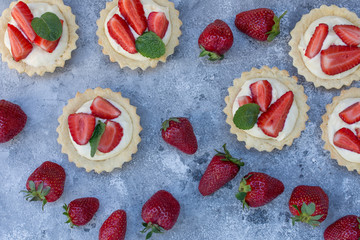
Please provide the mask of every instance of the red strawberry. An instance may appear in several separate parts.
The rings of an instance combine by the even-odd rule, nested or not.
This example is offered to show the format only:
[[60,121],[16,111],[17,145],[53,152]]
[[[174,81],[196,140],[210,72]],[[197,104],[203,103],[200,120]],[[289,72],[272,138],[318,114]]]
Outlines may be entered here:
[[29,177],[26,184],[27,191],[21,191],[26,193],[26,200],[33,201],[42,201],[43,203],[42,208],[48,202],[54,202],[60,198],[64,190],[64,186],[66,177],[65,170],[59,165],[50,161],[46,161],[39,166]]
[[199,56],[202,57],[208,55],[210,60],[214,61],[216,60],[220,60],[224,58],[223,54],[227,52],[231,48],[233,44],[233,34],[230,28],[224,21],[217,19],[212,23],[207,26],[201,34],[198,40],[198,44],[202,51]]
[[251,84],[250,89],[253,101],[260,106],[260,110],[263,112],[266,112],[272,100],[272,85],[266,80],[262,80]]
[[249,103],[253,103],[253,101],[251,97],[249,96],[239,96],[241,97],[237,97],[239,98],[237,99],[239,107],[243,106],[244,105]]
[[163,122],[161,131],[162,137],[164,141],[173,146],[177,148],[181,151],[188,154],[194,154],[197,150],[198,146],[196,137],[194,133],[193,128],[189,120],[186,118],[180,117],[182,118],[171,118]]
[[204,196],[210,195],[219,189],[236,176],[240,169],[240,167],[244,165],[244,163],[240,161],[240,159],[233,158],[229,152],[226,148],[226,144],[223,145],[224,153],[216,150],[217,154],[213,157],[206,170],[200,181],[198,189],[200,193]]
[[332,45],[327,49],[321,51],[321,59],[320,57],[321,67],[323,72],[329,75],[335,75],[346,71],[360,64],[360,47],[342,46]]
[[357,102],[348,107],[346,109],[339,113],[339,117],[345,122],[349,124],[352,124],[357,122],[360,121],[360,102]]
[[349,46],[358,46],[360,43],[360,28],[354,25],[335,25],[333,28],[334,31],[345,44]]
[[161,39],[165,36],[169,23],[169,22],[166,17],[166,15],[162,12],[151,12],[148,17],[147,24],[148,22],[148,27],[149,31],[151,31],[157,34]]
[[143,6],[140,0],[119,0],[118,4],[120,12],[125,19],[138,35],[142,35],[146,29],[147,27],[147,22]]
[[101,138],[98,146],[98,150],[101,152],[106,153],[111,152],[120,142],[123,136],[123,129],[119,123],[113,121],[107,120],[106,123],[106,127],[104,132]]
[[340,148],[346,149],[353,152],[360,154],[360,141],[357,137],[350,129],[346,128],[342,128],[336,132],[334,136],[333,141],[334,145]]
[[125,21],[125,20],[121,18],[118,14],[116,14],[108,21],[107,25],[110,36],[125,50],[130,53],[133,54],[137,53],[137,52],[135,44],[135,39],[129,27]]
[[339,219],[329,226],[326,229],[324,233],[324,240],[356,240],[360,239],[360,218],[354,215],[348,215]]
[[260,9],[255,9],[243,12],[236,15],[235,24],[238,29],[242,32],[246,34],[251,37],[261,41],[272,41],[280,32],[280,21],[287,12],[286,11],[278,18],[271,9],[263,8],[258,8]]
[[11,48],[11,52],[14,59],[17,62],[25,58],[29,55],[33,48],[32,44],[24,37],[20,30],[19,30],[14,26],[10,24],[8,24],[8,28],[7,28],[10,41]]
[[[53,41],[49,41],[40,37],[41,36],[36,35],[36,38],[34,40],[34,44],[35,44],[44,50],[50,53],[52,53],[56,48],[61,38],[61,37],[57,40]],[[65,21],[62,20],[60,20],[63,25],[63,23]]]
[[240,181],[239,191],[236,195],[237,199],[243,202],[243,207],[247,206],[248,207],[259,207],[264,205],[270,202],[283,193],[284,189],[283,183],[279,180],[268,175],[264,173],[256,172],[250,172]]
[[143,206],[141,216],[144,221],[143,225],[145,228],[140,232],[144,233],[150,229],[152,230],[146,235],[146,239],[150,238],[153,233],[162,233],[164,229],[169,230],[174,226],[176,222],[180,212],[180,205],[178,201],[172,196],[172,194],[164,190],[160,190],[153,195]]
[[65,211],[66,212],[62,213],[68,217],[68,219],[66,223],[70,223],[70,227],[77,226],[81,226],[87,224],[93,217],[97,211],[99,207],[99,201],[97,198],[91,197],[85,197],[87,198],[82,198],[76,199],[70,202],[68,206],[65,203],[63,207]]
[[90,107],[92,114],[97,117],[105,119],[113,119],[118,117],[121,113],[122,112],[118,109],[107,100],[99,96],[97,96],[93,101],[91,106]]
[[283,95],[275,102],[268,108],[267,112],[261,114],[259,118],[257,123],[260,129],[267,135],[273,137],[277,137],[282,130],[283,130],[286,119],[293,102],[294,95],[292,91],[288,91]]
[[9,141],[22,131],[27,121],[27,116],[19,106],[15,104],[5,100],[0,100],[0,143],[3,143]]
[[357,128],[355,129],[357,138],[360,139],[360,128]]
[[99,231],[99,240],[123,240],[125,239],[127,223],[127,219],[126,212],[123,210],[118,210],[114,212],[105,220]]
[[92,115],[85,113],[75,113],[68,116],[68,122],[70,133],[72,137],[73,141],[80,145],[84,145],[88,143],[94,131],[96,122],[96,118]]
[[28,39],[32,42],[33,42],[36,36],[36,34],[31,25],[31,23],[33,19],[34,18],[32,13],[27,4],[21,1],[19,1],[14,7],[11,12],[11,14],[14,19],[20,28],[25,34]]
[[313,226],[317,226],[326,219],[328,212],[329,204],[329,200],[327,194],[323,190],[323,189],[317,186],[309,186],[301,185],[294,188],[289,201],[289,210],[295,217],[292,218],[293,225],[298,221],[304,222],[309,224]]
[[328,34],[328,30],[329,28],[327,24],[322,23],[317,26],[313,35],[306,49],[305,56],[312,58],[316,56],[321,50],[323,43],[326,38]]

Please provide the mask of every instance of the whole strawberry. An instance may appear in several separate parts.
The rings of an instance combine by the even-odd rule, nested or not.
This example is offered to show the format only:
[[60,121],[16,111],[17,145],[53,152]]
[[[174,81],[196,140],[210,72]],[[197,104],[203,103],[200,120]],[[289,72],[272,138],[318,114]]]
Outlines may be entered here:
[[66,177],[65,170],[59,165],[50,161],[46,161],[39,166],[29,177],[26,184],[27,191],[20,191],[26,193],[26,200],[33,201],[43,201],[42,209],[47,202],[54,202],[60,198],[64,190],[64,186]]
[[169,230],[173,227],[176,222],[180,212],[180,205],[178,201],[168,192],[164,190],[160,190],[153,195],[143,206],[141,216],[144,221],[143,225],[145,228],[140,232],[144,233],[151,229],[151,231],[146,235],[146,239],[149,239],[153,233],[161,233],[165,230]]
[[339,219],[329,226],[326,229],[324,233],[324,240],[356,240],[360,239],[360,218],[354,215],[348,215]]
[[204,196],[210,195],[219,189],[236,176],[240,169],[240,167],[244,165],[244,163],[240,161],[240,159],[233,158],[227,149],[225,143],[223,146],[225,152],[220,152],[216,150],[217,154],[213,157],[206,170],[200,181],[198,189],[200,193]]
[[3,143],[9,141],[22,131],[27,121],[27,116],[19,106],[8,101],[4,100],[0,100],[0,143]]
[[263,8],[258,8],[260,9],[255,9],[243,12],[236,15],[235,24],[238,29],[242,32],[255,39],[262,41],[272,41],[280,32],[280,21],[287,12],[286,11],[278,18],[271,9]]
[[81,226],[87,224],[93,217],[97,211],[99,207],[99,201],[97,198],[91,197],[85,197],[87,198],[82,198],[76,199],[70,202],[68,206],[65,203],[63,207],[65,211],[66,212],[62,213],[68,217],[68,219],[66,223],[70,223],[70,227],[77,226]]
[[117,210],[112,213],[105,221],[101,227],[99,231],[99,240],[124,240],[125,238],[127,225],[127,221],[126,212],[123,210]]
[[248,207],[259,207],[264,205],[270,202],[283,193],[284,189],[283,183],[279,180],[268,175],[264,173],[258,172],[250,172],[241,180],[239,188],[239,192],[236,194],[236,198],[243,202],[243,207],[247,206]]
[[231,48],[233,44],[233,34],[230,28],[224,21],[217,19],[206,27],[200,36],[198,40],[198,44],[202,51],[199,56],[202,57],[208,55],[210,60],[214,61],[216,60],[220,60],[224,58],[223,54],[227,52]]
[[197,150],[198,146],[196,137],[194,133],[193,128],[190,122],[187,118],[180,117],[178,118],[171,118],[163,122],[161,131],[162,137],[164,141],[173,146],[177,148],[183,152],[189,154],[194,154]]
[[293,225],[298,221],[307,223],[314,227],[317,226],[326,219],[328,212],[329,204],[329,200],[327,194],[323,190],[323,189],[317,186],[309,186],[301,185],[294,188],[289,201],[289,210],[295,217],[292,218]]

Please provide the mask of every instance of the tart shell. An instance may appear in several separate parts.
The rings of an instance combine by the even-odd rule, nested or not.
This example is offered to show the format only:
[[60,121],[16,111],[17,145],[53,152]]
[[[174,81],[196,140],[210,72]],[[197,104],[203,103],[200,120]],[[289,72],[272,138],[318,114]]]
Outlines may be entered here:
[[110,61],[118,63],[121,68],[128,67],[133,70],[137,68],[140,68],[145,71],[148,67],[155,68],[159,61],[166,62],[167,57],[174,53],[175,47],[179,45],[179,38],[181,34],[180,28],[182,24],[181,20],[179,18],[179,12],[175,8],[174,3],[167,0],[154,0],[154,2],[158,4],[169,8],[170,21],[172,28],[171,38],[170,39],[166,46],[166,51],[164,55],[159,58],[155,59],[150,59],[143,61],[138,61],[127,57],[115,51],[111,45],[106,35],[105,31],[105,22],[108,15],[111,10],[115,8],[118,4],[118,0],[114,0],[106,3],[106,8],[100,12],[100,17],[97,21],[98,29],[96,33],[99,39],[98,41],[99,45],[103,47],[103,53],[109,56]]
[[341,101],[348,98],[359,98],[360,96],[360,89],[358,88],[352,88],[350,89],[341,91],[340,95],[333,98],[333,99],[332,103],[327,105],[326,108],[326,112],[322,117],[323,122],[322,123],[320,127],[322,131],[322,139],[325,141],[324,148],[330,152],[331,158],[337,160],[338,164],[341,166],[345,166],[349,171],[353,171],[356,170],[360,175],[360,163],[351,162],[347,160],[340,155],[335,148],[330,142],[328,138],[328,124],[329,118],[332,113],[336,107],[340,102]]
[[[67,154],[70,162],[74,162],[76,166],[80,168],[83,167],[88,172],[93,170],[97,173],[101,173],[103,171],[110,172],[117,168],[121,168],[124,162],[129,162],[132,158],[132,154],[136,153],[138,149],[137,146],[141,140],[139,135],[142,129],[140,125],[140,118],[136,112],[136,107],[130,105],[130,100],[126,98],[123,98],[119,92],[114,92],[110,89],[103,89],[98,87],[94,89],[88,89],[83,93],[78,92],[74,98],[69,100],[67,105],[63,109],[63,114],[58,119],[59,125],[57,129],[59,136],[57,140],[60,145],[62,145],[62,152]],[[68,116],[71,114],[76,112],[85,102],[93,100],[97,96],[112,100],[122,106],[128,113],[132,121],[133,127],[133,133],[131,141],[128,146],[116,155],[105,160],[99,161],[90,160],[80,155],[76,150],[71,140],[68,124]]]
[[7,27],[7,25],[11,18],[11,10],[17,3],[17,1],[11,3],[9,8],[4,10],[0,18],[0,29],[4,30],[0,32],[0,52],[2,55],[2,61],[7,62],[10,69],[16,69],[20,73],[25,73],[32,77],[35,73],[42,77],[46,72],[54,72],[57,67],[64,67],[65,61],[70,59],[72,51],[76,49],[76,42],[79,38],[76,32],[79,27],[76,23],[74,13],[73,15],[69,6],[64,5],[63,0],[23,0],[23,2],[28,3],[34,3],[38,2],[51,4],[57,6],[61,12],[65,19],[68,26],[69,36],[68,43],[67,47],[64,52],[61,56],[53,65],[47,66],[34,67],[27,64],[21,61],[17,62],[13,59],[12,55],[8,48],[5,46],[4,39],[5,31],[4,31]]
[[[226,121],[230,126],[230,133],[236,134],[238,141],[244,141],[246,149],[254,148],[260,151],[266,151],[270,152],[275,149],[281,150],[285,145],[292,145],[294,139],[299,137],[301,133],[305,128],[305,124],[308,119],[307,111],[309,110],[309,106],[306,104],[307,96],[305,95],[303,86],[297,84],[297,77],[290,77],[288,72],[284,70],[281,71],[275,67],[271,69],[267,66],[265,66],[260,69],[252,68],[250,72],[243,72],[240,79],[234,79],[233,84],[228,90],[229,94],[225,99],[226,105],[224,112],[227,116]],[[280,141],[273,139],[266,139],[258,138],[248,134],[244,130],[237,128],[233,122],[233,118],[232,107],[235,100],[242,87],[245,82],[255,78],[269,78],[276,79],[290,89],[294,94],[294,99],[296,102],[299,112],[294,128],[290,134]]]
[[301,20],[297,23],[294,29],[290,33],[292,38],[289,43],[291,49],[289,54],[293,59],[293,65],[298,69],[298,73],[304,76],[307,81],[314,83],[315,87],[323,86],[327,89],[335,88],[339,89],[343,86],[348,86],[355,80],[359,80],[360,76],[360,67],[358,66],[356,71],[344,77],[337,79],[326,79],[320,78],[316,76],[308,69],[303,61],[301,53],[298,48],[298,46],[303,35],[310,25],[311,23],[320,18],[326,16],[338,16],[346,19],[351,22],[356,26],[360,27],[360,20],[356,14],[352,12],[345,8],[340,8],[334,5],[329,6],[323,5],[319,8],[311,10],[308,14],[302,16]]

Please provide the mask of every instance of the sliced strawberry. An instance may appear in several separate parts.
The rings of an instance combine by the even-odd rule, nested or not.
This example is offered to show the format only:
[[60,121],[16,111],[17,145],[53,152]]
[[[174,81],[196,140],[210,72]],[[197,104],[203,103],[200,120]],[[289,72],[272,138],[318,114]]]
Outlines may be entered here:
[[166,15],[162,12],[151,12],[148,17],[147,24],[148,22],[148,27],[149,31],[151,31],[157,34],[161,39],[165,36],[169,23],[169,22],[166,17]]
[[336,132],[334,136],[333,141],[334,145],[340,148],[346,149],[353,152],[360,154],[360,141],[356,136],[350,129],[346,128],[342,128]]
[[283,95],[275,102],[271,105],[267,111],[267,112],[261,114],[259,118],[257,123],[260,129],[267,135],[271,137],[277,137],[279,133],[283,130],[286,119],[293,102],[294,95],[292,91],[288,91]]
[[140,0],[119,0],[118,4],[120,12],[125,19],[138,35],[142,35],[146,29],[147,27],[147,22],[143,6]]
[[[34,45],[35,44],[44,50],[50,53],[52,53],[56,48],[61,38],[61,37],[57,40],[53,41],[49,41],[40,37],[41,36],[36,35],[36,37],[34,41]],[[62,20],[60,20],[63,25],[63,23],[65,21]]]
[[34,18],[32,13],[27,4],[21,1],[19,1],[13,8],[11,12],[11,14],[14,19],[19,26],[21,30],[25,33],[26,37],[32,42],[33,42],[36,36],[36,34],[33,29],[31,25],[31,22]]
[[84,113],[75,113],[68,116],[68,122],[70,133],[72,137],[73,141],[80,145],[84,145],[88,143],[92,135],[95,128],[96,120],[96,119],[93,115]]
[[11,52],[14,59],[17,62],[25,58],[29,55],[33,48],[32,44],[29,42],[21,32],[21,31],[14,26],[10,24],[8,24],[8,28],[7,28],[10,41],[11,48]]
[[105,119],[113,119],[118,117],[121,113],[121,111],[105,99],[99,96],[97,96],[93,101],[91,106],[90,107],[92,114],[97,117]]
[[360,140],[360,128],[357,128],[355,129],[357,138]]
[[324,73],[331,75],[335,75],[341,73],[350,69],[360,64],[360,47],[342,46],[332,45],[327,49],[321,51],[321,67]]
[[133,54],[137,53],[137,51],[135,45],[135,39],[129,27],[125,21],[125,20],[121,18],[118,14],[115,14],[109,21],[107,24],[110,36],[125,50],[130,53]]
[[119,123],[113,121],[107,120],[106,123],[106,127],[104,132],[100,140],[98,147],[99,152],[107,153],[113,150],[120,142],[123,136],[123,129]]
[[360,43],[360,28],[356,26],[352,25],[335,25],[333,28],[334,31],[345,44],[349,46],[358,46]]
[[312,58],[316,56],[321,50],[323,43],[326,38],[328,34],[328,30],[329,28],[327,24],[322,23],[317,26],[313,35],[307,47],[305,54],[306,57]]
[[339,117],[345,122],[349,124],[352,124],[357,122],[360,121],[360,102],[357,102],[348,107],[346,109],[339,113]]
[[272,99],[272,87],[270,83],[266,80],[260,80],[262,81],[258,81],[250,85],[250,88],[253,101],[259,105],[262,112],[266,112],[268,108],[271,103]]
[[253,101],[251,97],[249,96],[239,96],[241,97],[237,97],[239,98],[237,99],[239,107],[243,106],[244,105],[249,103],[253,103]]

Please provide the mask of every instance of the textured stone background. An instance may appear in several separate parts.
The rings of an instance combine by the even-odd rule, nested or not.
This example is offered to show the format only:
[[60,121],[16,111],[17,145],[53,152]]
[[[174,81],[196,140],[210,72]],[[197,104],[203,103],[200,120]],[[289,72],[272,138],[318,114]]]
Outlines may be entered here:
[[[298,75],[289,53],[290,32],[302,15],[323,4],[335,4],[341,1],[324,1],[300,0],[296,1],[244,0],[174,0],[183,24],[180,45],[166,63],[146,71],[122,69],[103,55],[95,34],[97,28],[96,23],[100,10],[105,7],[105,1],[81,0],[65,0],[66,4],[71,6],[80,26],[78,48],[64,68],[43,77],[29,77],[9,69],[6,63],[0,63],[0,97],[19,104],[28,115],[28,122],[22,133],[11,141],[0,146],[0,207],[0,239],[24,240],[33,239],[97,239],[99,229],[105,219],[116,209],[125,209],[128,214],[127,239],[144,239],[141,230],[141,207],[146,200],[159,189],[167,189],[180,201],[181,211],[178,221],[172,230],[153,239],[194,239],[198,240],[217,239],[221,240],[234,239],[322,239],[323,230],[338,218],[348,214],[359,214],[360,186],[358,174],[339,166],[322,147],[320,124],[326,106],[341,91],[316,88]],[[73,98],[76,92],[99,86],[122,92],[138,109],[143,129],[141,134],[142,140],[138,151],[131,162],[124,165],[122,169],[103,174],[87,173],[68,161],[57,141],[57,119],[68,99]],[[224,98],[233,80],[243,72],[264,65],[275,66],[299,77],[299,83],[304,86],[310,108],[307,128],[291,147],[269,153],[246,149],[229,131],[229,126],[225,123]],[[293,188],[299,184],[320,185],[330,197],[330,209],[328,217],[316,230],[301,223],[292,228],[287,203]],[[57,162],[65,168],[67,176],[64,194],[57,202],[48,204],[44,212],[39,203],[27,203],[19,192],[24,188],[27,176],[45,160]],[[251,171],[261,171],[278,178],[285,183],[285,192],[270,204],[257,209],[243,210],[239,201],[234,197],[241,177]],[[219,149],[225,142],[235,157],[242,157],[246,164],[235,179],[213,195],[203,198],[197,190],[198,183],[214,153],[214,148]],[[237,12],[260,7],[272,8],[279,15],[286,10],[290,11],[282,21],[282,34],[271,43],[258,42],[238,32],[233,23]],[[233,47],[220,64],[198,58],[197,38],[205,26],[217,18],[227,21],[233,31],[235,39]],[[199,149],[195,155],[189,156],[173,148],[162,141],[159,130],[162,121],[171,116],[185,116],[191,119],[199,144]],[[71,229],[64,223],[66,217],[62,215],[62,205],[76,198],[94,196],[100,199],[100,207],[94,219],[87,226]],[[348,0],[338,4],[360,14],[360,7],[356,0]],[[12,0],[1,0],[0,11],[8,7]],[[358,81],[352,87],[360,87]]]

